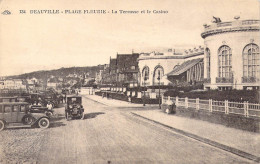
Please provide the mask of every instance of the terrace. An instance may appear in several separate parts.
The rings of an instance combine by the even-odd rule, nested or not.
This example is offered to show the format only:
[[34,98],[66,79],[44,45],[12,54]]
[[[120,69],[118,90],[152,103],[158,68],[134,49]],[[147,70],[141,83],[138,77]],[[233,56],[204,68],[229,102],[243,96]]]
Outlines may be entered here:
[[206,38],[207,36],[216,34],[221,33],[229,32],[242,31],[255,30],[259,30],[260,28],[260,20],[235,20],[237,21],[227,22],[223,22],[215,23],[210,25],[204,24],[204,32],[201,34],[202,38]]

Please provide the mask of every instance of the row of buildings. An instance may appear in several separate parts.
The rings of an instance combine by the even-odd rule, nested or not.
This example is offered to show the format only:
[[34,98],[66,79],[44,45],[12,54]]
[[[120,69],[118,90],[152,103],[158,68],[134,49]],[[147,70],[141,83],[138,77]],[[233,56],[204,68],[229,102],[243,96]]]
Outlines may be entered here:
[[15,79],[9,78],[0,80],[0,88],[1,92],[7,92],[10,90],[18,90],[27,92],[35,92],[40,90],[44,90],[48,88],[58,89],[62,89],[64,86],[64,84],[67,84],[66,86],[72,86],[78,82],[78,81],[74,79],[68,80],[65,83],[63,79],[52,77],[51,77],[47,79],[48,80],[34,78],[28,79]]
[[116,58],[110,58],[109,64],[101,65],[99,68],[91,73],[97,72],[95,76],[90,76],[87,72],[78,74],[74,72],[67,75],[62,78],[51,76],[44,80],[35,78],[29,79],[5,79],[0,80],[0,89],[26,89],[28,90],[41,89],[36,87],[49,87],[54,88],[61,87],[74,85],[81,81],[81,84],[92,84],[93,81],[102,87],[110,88],[111,90],[122,91],[128,88],[140,88],[144,87],[148,89],[148,92],[154,93],[158,93],[158,88],[165,89],[175,86],[190,86],[203,85],[204,89],[216,89],[220,90],[241,89],[259,89],[260,69],[260,56],[259,52],[260,40],[260,20],[241,20],[236,16],[233,21],[227,22],[222,22],[218,19],[214,20],[212,24],[204,24],[204,31],[200,34],[204,41],[204,45],[199,46],[186,49],[177,49],[173,48],[158,52],[156,51],[145,53],[117,54]]
[[222,22],[218,19],[214,20],[211,25],[204,24],[204,30],[201,34],[201,36],[204,40],[204,45],[185,50],[179,49],[169,49],[163,52],[140,53],[124,54],[117,54],[117,58],[110,58],[109,64],[105,65],[104,69],[97,73],[96,79],[99,84],[116,87],[130,87],[143,86],[153,88],[155,86],[186,86],[199,84],[203,84],[204,89],[217,89],[221,90],[238,89],[259,89],[260,67],[260,56],[259,52],[260,40],[260,20],[240,20],[239,17],[235,17],[234,21],[226,22]]

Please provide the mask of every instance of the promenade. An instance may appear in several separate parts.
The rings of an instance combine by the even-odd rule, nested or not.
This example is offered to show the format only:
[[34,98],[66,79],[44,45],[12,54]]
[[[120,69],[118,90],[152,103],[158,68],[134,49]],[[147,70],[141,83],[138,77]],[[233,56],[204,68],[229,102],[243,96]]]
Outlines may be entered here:
[[132,104],[127,102],[111,99],[102,98],[102,97],[94,95],[86,95],[86,97],[106,105],[116,107],[136,107],[141,109],[139,110],[134,109],[130,112],[141,119],[145,119],[155,123],[171,129],[174,131],[186,136],[206,143],[211,145],[244,157],[259,162],[260,158],[260,137],[259,133],[250,132],[232,128],[223,125],[211,123],[205,121],[199,120],[178,116],[171,114],[169,115],[160,110],[154,105],[147,105],[144,109],[142,104]]

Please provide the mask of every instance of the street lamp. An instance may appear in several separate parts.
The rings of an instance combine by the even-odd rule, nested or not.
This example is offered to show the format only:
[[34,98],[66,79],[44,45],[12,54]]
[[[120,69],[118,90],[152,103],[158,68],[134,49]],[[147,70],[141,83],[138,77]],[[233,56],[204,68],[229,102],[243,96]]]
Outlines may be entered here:
[[143,102],[143,106],[145,106],[145,97],[146,99],[145,95],[146,97],[145,92],[145,86],[147,78],[147,72],[145,72],[144,81],[144,91]]
[[161,79],[160,74],[160,70],[158,70],[158,76],[157,80],[159,81],[159,109],[161,109],[161,102],[160,89],[160,81]]

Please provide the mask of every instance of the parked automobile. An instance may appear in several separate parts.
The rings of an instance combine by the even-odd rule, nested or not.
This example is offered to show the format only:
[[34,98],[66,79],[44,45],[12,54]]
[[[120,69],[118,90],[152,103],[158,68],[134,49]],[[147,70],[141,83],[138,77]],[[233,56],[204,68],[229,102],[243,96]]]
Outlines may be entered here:
[[38,105],[31,105],[30,109],[29,110],[30,113],[44,113],[47,115],[45,116],[51,117],[53,114],[53,110],[50,110],[46,107],[45,107]]
[[39,93],[33,93],[29,96],[31,96],[31,100],[29,101],[31,104],[35,104],[35,102],[38,106],[40,104],[42,106],[46,106],[49,101],[50,101],[53,107],[57,107],[59,103],[59,102],[54,94],[51,94],[46,92],[43,92]]
[[47,106],[48,102],[50,102],[51,103],[53,107],[58,107],[59,102],[57,100],[54,96],[48,95],[44,95],[42,99],[43,99],[43,105],[46,106]]
[[29,109],[29,104],[25,102],[2,102],[4,103],[0,103],[0,131],[6,128],[13,127],[31,127],[37,125],[41,128],[48,128],[50,124],[49,118],[43,113],[31,113]]
[[31,93],[30,96],[31,98],[29,102],[30,103],[32,104],[36,102],[37,104],[39,101],[40,98],[41,100],[41,95],[38,93]]
[[65,107],[65,117],[68,121],[69,119],[70,118],[79,118],[84,119],[84,109],[82,105],[82,97],[80,96],[68,96],[66,100],[67,103]]

